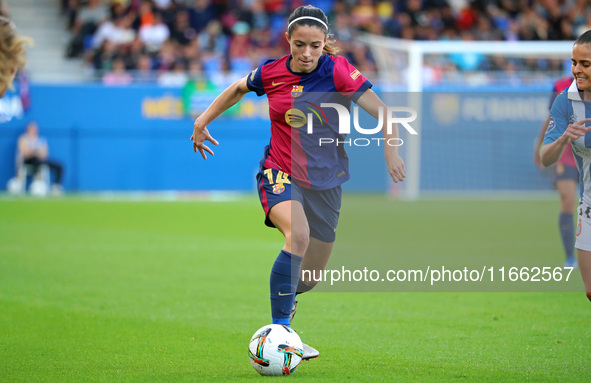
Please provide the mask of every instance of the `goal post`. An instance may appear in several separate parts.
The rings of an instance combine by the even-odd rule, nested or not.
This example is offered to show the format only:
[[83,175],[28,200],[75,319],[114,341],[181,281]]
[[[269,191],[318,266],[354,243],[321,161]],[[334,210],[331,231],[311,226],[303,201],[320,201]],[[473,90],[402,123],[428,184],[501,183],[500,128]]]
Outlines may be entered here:
[[[378,84],[385,91],[402,91],[409,92],[409,102],[418,112],[417,120],[413,122],[413,127],[420,134],[405,139],[404,152],[405,163],[407,167],[407,177],[402,188],[401,197],[407,200],[417,200],[422,193],[421,176],[423,153],[423,120],[421,112],[424,100],[424,92],[437,92],[428,76],[431,62],[455,55],[478,55],[486,57],[500,57],[511,62],[519,60],[523,61],[550,60],[553,64],[541,71],[533,73],[522,73],[517,71],[515,75],[523,79],[523,84],[512,91],[517,92],[539,91],[540,87],[532,87],[528,79],[536,76],[549,84],[559,77],[565,75],[564,62],[570,58],[573,42],[569,41],[534,41],[530,42],[518,41],[514,42],[498,41],[413,41],[368,34],[363,34],[358,37],[370,50],[376,63]],[[478,68],[464,72],[459,70],[452,79],[446,79],[448,88],[458,92],[475,92],[471,82],[482,88],[483,78],[491,76],[492,72]],[[548,104],[551,88],[547,87],[545,96]],[[539,116],[540,123],[545,117],[543,111]],[[475,77],[481,80],[474,81]],[[503,76],[502,70],[499,75]]]

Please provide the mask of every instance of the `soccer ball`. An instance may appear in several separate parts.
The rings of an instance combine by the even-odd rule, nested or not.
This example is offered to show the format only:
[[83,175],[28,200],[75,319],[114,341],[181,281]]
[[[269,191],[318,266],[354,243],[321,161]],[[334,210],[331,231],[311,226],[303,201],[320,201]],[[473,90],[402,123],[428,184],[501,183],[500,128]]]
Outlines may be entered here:
[[261,375],[272,376],[288,375],[294,372],[302,360],[303,350],[303,345],[297,333],[287,326],[274,324],[264,326],[255,332],[249,344],[249,355],[250,361],[254,369]]

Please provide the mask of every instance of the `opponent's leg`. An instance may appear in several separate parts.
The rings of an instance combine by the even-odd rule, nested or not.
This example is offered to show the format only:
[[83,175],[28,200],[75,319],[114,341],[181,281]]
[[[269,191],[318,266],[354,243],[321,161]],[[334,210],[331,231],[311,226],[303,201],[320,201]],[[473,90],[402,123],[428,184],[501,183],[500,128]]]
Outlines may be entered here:
[[301,277],[297,289],[297,293],[303,293],[309,291],[317,285],[322,278],[322,274],[326,266],[331,254],[333,248],[334,242],[324,242],[311,236],[310,241],[301,266]]
[[[308,248],[301,266],[300,278],[297,286],[296,295],[309,291],[315,287],[322,278],[322,274],[330,257],[334,242],[324,242],[312,237],[311,236]],[[290,316],[290,321],[292,321],[296,313],[298,300],[296,298],[293,305]]]
[[573,212],[575,208],[575,204],[576,200],[575,196],[577,183],[571,179],[561,179],[556,181],[556,186],[560,196],[560,200],[559,229],[563,246],[565,253],[565,260],[564,267],[576,267],[577,265],[576,258],[574,252],[574,237]]
[[577,249],[579,265],[580,270],[584,285],[587,298],[591,301],[591,251],[584,251],[586,250]]

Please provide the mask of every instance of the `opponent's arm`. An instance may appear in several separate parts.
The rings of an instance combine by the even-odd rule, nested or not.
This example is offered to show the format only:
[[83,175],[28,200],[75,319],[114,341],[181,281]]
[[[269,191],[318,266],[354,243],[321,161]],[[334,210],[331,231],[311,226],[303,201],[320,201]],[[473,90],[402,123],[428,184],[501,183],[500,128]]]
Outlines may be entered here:
[[194,130],[193,134],[190,138],[193,142],[193,147],[195,152],[199,151],[204,159],[207,159],[205,152],[214,155],[213,151],[203,142],[209,141],[214,145],[220,144],[210,134],[207,127],[212,121],[225,111],[241,100],[246,93],[251,92],[247,85],[247,77],[244,77],[231,85],[219,95],[205,111],[194,121]]
[[544,145],[541,150],[541,161],[544,166],[549,166],[557,162],[560,158],[566,147],[571,143],[584,135],[591,130],[591,127],[586,127],[584,123],[591,122],[591,118],[587,118],[572,124],[568,125],[564,133],[555,141]]
[[541,161],[541,156],[540,154],[542,145],[546,130],[547,130],[550,119],[550,115],[548,115],[548,116],[542,125],[535,143],[534,146],[534,161],[535,165],[539,168],[540,168],[544,167]]
[[[388,171],[394,182],[403,181],[406,175],[404,163],[402,159],[399,155],[397,146],[391,146],[387,144],[388,140],[392,138],[399,138],[398,124],[393,124],[391,133],[388,135],[387,126],[387,119],[384,114],[382,129],[382,132],[385,139],[384,142],[384,153],[387,165]],[[370,89],[367,89],[357,101],[357,104],[374,117],[379,120],[379,108],[382,107],[382,113],[386,113],[387,107],[377,94]]]

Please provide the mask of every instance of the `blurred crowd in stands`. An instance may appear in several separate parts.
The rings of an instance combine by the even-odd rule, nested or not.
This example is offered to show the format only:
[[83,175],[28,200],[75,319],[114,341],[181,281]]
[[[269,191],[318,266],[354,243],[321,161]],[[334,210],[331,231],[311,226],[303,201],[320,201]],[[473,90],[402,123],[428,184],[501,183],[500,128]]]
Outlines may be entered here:
[[[206,87],[223,86],[244,75],[266,58],[279,57],[290,52],[284,37],[288,17],[292,10],[301,5],[312,4],[324,10],[330,20],[330,30],[343,56],[364,73],[376,72],[376,64],[369,49],[355,37],[361,32],[414,40],[506,41],[573,40],[580,33],[591,28],[591,3],[585,0],[432,0],[321,0],[315,1],[283,0],[63,0],[62,7],[72,37],[65,52],[68,58],[82,57],[90,74],[108,84],[125,84],[135,81],[156,81],[164,85],[181,86],[191,79],[198,79]],[[458,71],[485,70],[515,70],[516,62],[502,57],[484,60],[473,56],[461,56],[447,58],[441,65]],[[528,59],[518,63],[525,70],[561,70],[562,61]]]

